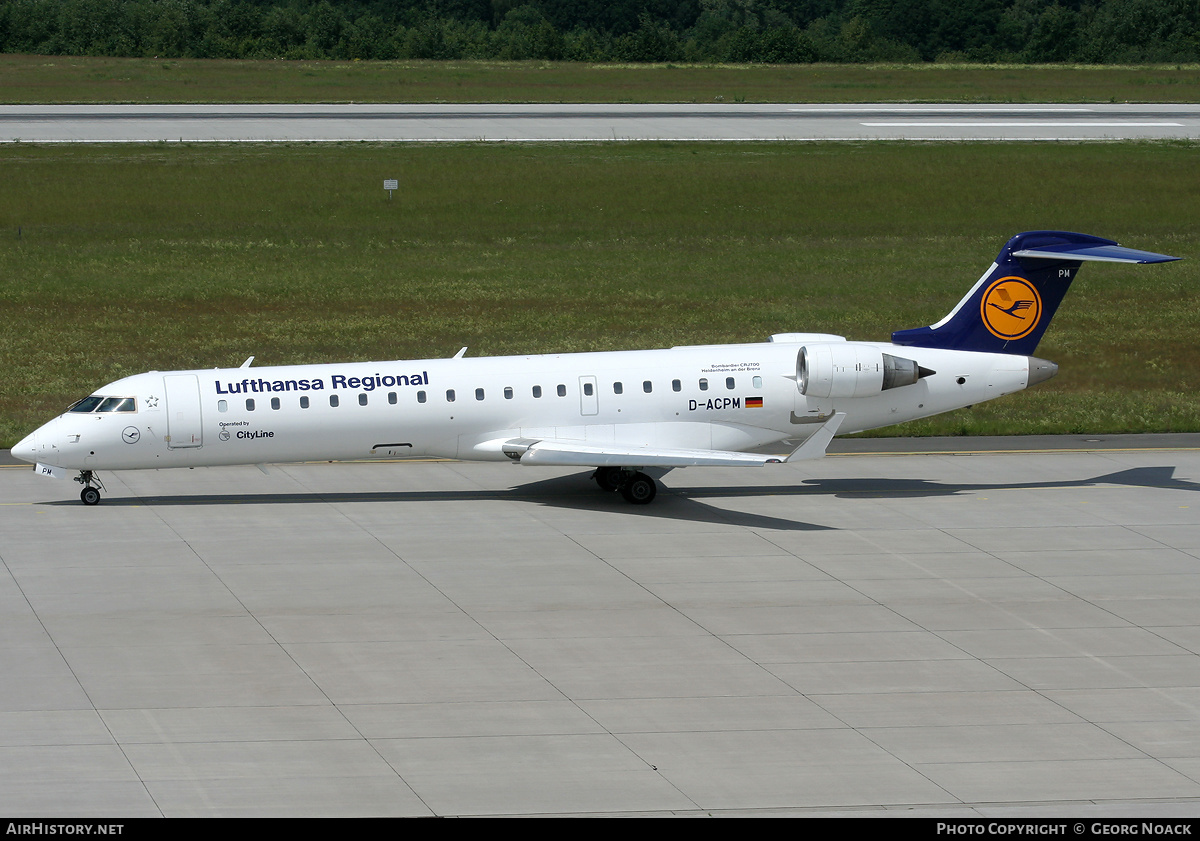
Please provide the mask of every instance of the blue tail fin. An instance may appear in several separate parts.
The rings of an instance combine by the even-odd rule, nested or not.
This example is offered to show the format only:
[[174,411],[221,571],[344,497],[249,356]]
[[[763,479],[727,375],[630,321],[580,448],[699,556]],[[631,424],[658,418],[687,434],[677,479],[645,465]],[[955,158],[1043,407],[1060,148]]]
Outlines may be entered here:
[[992,266],[950,313],[935,325],[893,332],[893,343],[900,345],[1032,355],[1082,262],[1089,261],[1148,263],[1171,261],[1179,258],[1121,247],[1114,241],[1077,233],[1049,231],[1019,233],[1007,242]]

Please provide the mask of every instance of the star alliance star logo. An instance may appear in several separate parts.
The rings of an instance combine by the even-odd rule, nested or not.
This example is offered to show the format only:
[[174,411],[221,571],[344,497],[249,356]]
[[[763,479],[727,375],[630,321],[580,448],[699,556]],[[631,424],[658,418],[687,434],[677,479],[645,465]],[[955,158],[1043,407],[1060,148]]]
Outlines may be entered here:
[[148,408],[157,408],[159,400],[156,396],[149,396],[146,400],[146,404]]

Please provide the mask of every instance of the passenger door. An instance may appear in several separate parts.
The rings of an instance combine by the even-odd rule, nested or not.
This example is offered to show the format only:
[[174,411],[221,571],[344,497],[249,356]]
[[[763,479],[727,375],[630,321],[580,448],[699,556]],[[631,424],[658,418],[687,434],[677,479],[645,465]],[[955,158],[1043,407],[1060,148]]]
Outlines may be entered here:
[[164,375],[164,386],[166,395],[168,427],[166,439],[169,449],[202,447],[202,427],[201,404],[198,380],[197,375],[187,374]]

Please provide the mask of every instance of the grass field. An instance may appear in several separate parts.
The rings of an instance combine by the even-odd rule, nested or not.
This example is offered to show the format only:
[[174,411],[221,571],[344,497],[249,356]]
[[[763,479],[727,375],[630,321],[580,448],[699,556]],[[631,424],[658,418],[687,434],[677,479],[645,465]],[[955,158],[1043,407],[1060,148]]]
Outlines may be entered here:
[[[1060,377],[1021,395],[893,430],[897,434],[1200,431],[1200,248],[1197,146],[1189,143],[1076,144],[638,144],[540,145],[5,147],[0,153],[0,442],[5,447],[66,405],[112,379],[142,370],[236,365],[253,353],[261,364],[451,355],[465,344],[472,355],[627,348],[760,340],[774,331],[821,330],[863,339],[887,339],[892,329],[930,324],[946,313],[984,270],[1008,236],[1024,229],[1063,228],[1115,238],[1130,246],[1193,258],[1163,266],[1086,265],[1037,353],[1062,364]],[[382,179],[400,178],[401,191],[389,202]]]
[[978,65],[914,65],[672,66],[534,62],[336,62],[126,59],[89,57],[0,55],[0,103],[118,102],[832,102],[1192,102],[1200,100],[1200,65],[1135,67]]

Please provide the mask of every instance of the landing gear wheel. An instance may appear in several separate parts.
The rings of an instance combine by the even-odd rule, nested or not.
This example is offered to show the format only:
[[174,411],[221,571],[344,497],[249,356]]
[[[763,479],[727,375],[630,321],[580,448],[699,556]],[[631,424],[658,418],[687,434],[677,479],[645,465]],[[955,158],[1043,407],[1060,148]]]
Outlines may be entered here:
[[623,480],[621,469],[618,467],[599,467],[592,476],[602,490],[611,492],[616,491],[621,487]]
[[95,474],[90,470],[81,470],[79,475],[73,479],[84,486],[80,494],[81,501],[88,506],[93,506],[99,503],[101,497],[100,490],[104,488],[103,484]]
[[636,473],[626,481],[620,490],[623,497],[632,504],[642,505],[650,503],[656,497],[657,489],[655,481],[644,473]]

